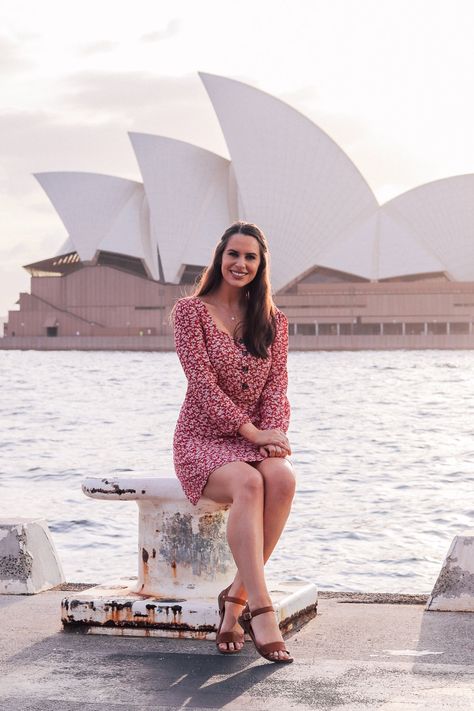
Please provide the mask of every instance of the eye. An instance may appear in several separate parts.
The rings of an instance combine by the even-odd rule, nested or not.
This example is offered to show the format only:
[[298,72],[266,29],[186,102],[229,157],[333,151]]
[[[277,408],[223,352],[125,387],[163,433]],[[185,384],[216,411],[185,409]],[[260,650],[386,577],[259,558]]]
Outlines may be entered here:
[[228,255],[233,257],[238,256],[238,253],[234,250],[229,250],[228,253]]
[[247,259],[251,261],[254,261],[256,259],[256,255],[252,254],[248,254],[250,255],[247,255]]

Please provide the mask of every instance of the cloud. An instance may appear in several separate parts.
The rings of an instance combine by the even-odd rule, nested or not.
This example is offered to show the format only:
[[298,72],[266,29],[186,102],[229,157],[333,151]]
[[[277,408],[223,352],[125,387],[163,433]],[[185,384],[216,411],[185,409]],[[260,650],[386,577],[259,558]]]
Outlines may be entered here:
[[79,53],[84,56],[88,56],[100,53],[113,51],[119,47],[119,43],[111,41],[101,41],[85,45],[79,49]]
[[141,41],[146,42],[155,42],[165,40],[177,35],[182,27],[182,20],[175,18],[168,22],[167,26],[162,30],[158,30],[153,32],[144,34],[140,38]]
[[139,131],[158,134],[194,143],[227,157],[227,149],[213,107],[196,73],[175,77],[168,77],[141,71],[129,72],[83,72],[68,76],[59,87],[61,94],[60,109],[70,114],[80,112],[83,116],[107,123],[119,122],[126,131]]
[[3,35],[4,36],[0,36],[0,64],[3,76],[8,73],[11,74],[17,74],[29,70],[33,65],[32,61],[23,56],[23,49],[21,44]]

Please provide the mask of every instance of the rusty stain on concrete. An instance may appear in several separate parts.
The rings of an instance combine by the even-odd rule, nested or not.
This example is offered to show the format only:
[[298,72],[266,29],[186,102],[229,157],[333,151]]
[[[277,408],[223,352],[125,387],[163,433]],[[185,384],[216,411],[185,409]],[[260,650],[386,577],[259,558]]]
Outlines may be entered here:
[[159,551],[160,555],[169,563],[174,573],[177,565],[191,566],[193,574],[198,576],[202,575],[213,576],[216,572],[221,573],[227,571],[230,554],[225,535],[225,510],[209,514],[205,514],[199,517],[197,531],[193,531],[193,516],[189,514],[182,514],[178,512],[171,516],[163,517],[161,544]]
[[109,489],[93,487],[95,488],[89,488],[83,485],[83,491],[91,494],[98,493],[109,494],[113,493],[118,495],[129,494],[135,494],[137,489],[131,488],[127,489],[119,487],[121,486],[115,482],[111,481],[107,479],[102,479],[102,482],[107,486],[112,488],[107,488]]

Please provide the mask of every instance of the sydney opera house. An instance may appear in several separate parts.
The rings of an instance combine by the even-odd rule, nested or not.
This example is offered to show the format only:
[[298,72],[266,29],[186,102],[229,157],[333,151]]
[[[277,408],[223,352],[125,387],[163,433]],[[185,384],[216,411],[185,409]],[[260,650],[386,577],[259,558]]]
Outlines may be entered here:
[[276,302],[289,318],[290,348],[306,349],[474,348],[474,175],[461,175],[422,185],[380,205],[361,173],[340,147],[313,122],[283,102],[242,82],[204,73],[201,77],[220,122],[231,160],[190,144],[159,136],[136,133],[129,135],[143,182],[99,174],[66,172],[43,173],[36,176],[66,228],[65,241],[55,255],[25,266],[31,276],[31,293],[20,293],[18,310],[10,311],[0,348],[172,349],[169,313],[176,299],[190,290],[225,228],[237,218],[257,223],[268,234],[272,255],[272,280]]

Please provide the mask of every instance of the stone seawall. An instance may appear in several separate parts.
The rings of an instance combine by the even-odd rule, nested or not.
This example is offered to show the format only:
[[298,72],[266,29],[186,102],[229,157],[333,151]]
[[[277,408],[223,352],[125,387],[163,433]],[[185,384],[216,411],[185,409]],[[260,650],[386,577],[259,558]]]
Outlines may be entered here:
[[[362,335],[342,336],[312,336],[298,335],[289,337],[289,349],[293,351],[301,351],[370,350],[421,350],[432,349],[455,350],[474,350],[474,334],[452,335],[428,335],[370,336]],[[170,336],[61,336],[55,337],[33,336],[0,337],[0,350],[119,350],[142,351],[174,351],[174,338]]]

